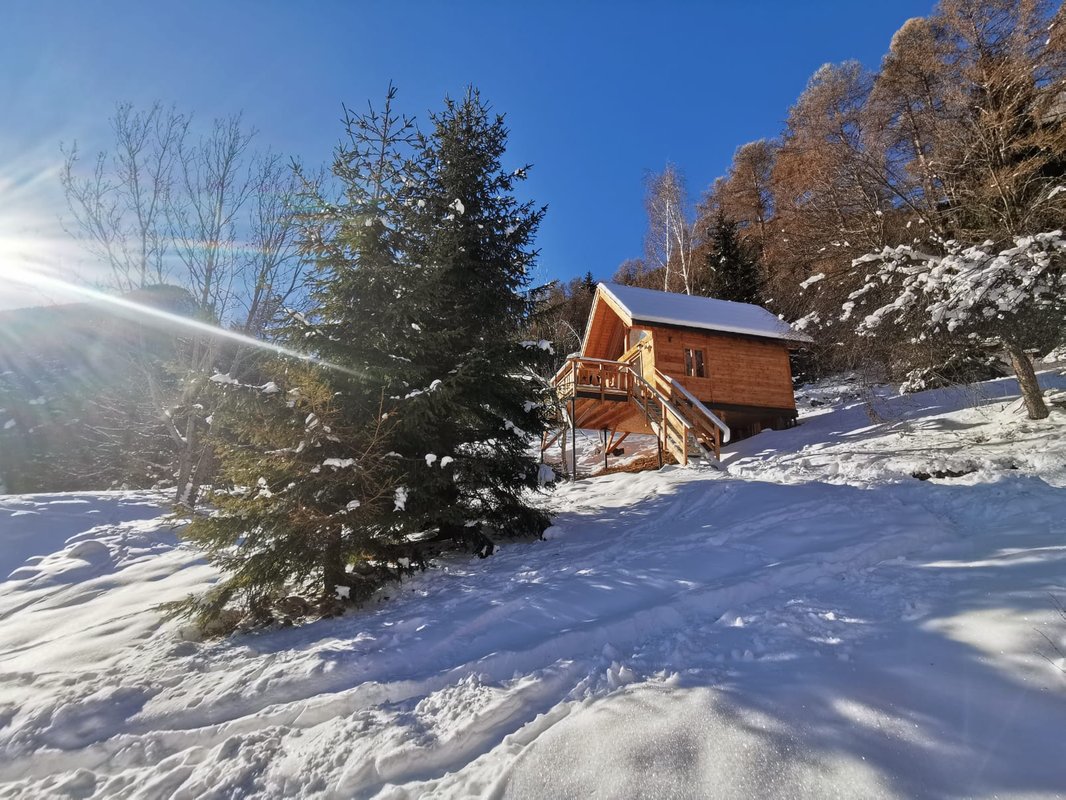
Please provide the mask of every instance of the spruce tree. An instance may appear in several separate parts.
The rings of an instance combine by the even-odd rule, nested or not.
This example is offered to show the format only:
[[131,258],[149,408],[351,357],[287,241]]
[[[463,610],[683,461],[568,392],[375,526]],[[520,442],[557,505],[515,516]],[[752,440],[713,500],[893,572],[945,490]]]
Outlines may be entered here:
[[226,486],[212,493],[213,514],[196,518],[185,533],[227,574],[214,592],[178,605],[204,622],[231,613],[258,622],[310,612],[309,598],[321,614],[366,598],[383,582],[422,567],[438,551],[462,546],[489,555],[496,535],[540,534],[548,517],[527,502],[540,471],[529,444],[545,425],[534,370],[550,353],[521,341],[534,302],[526,290],[535,253],[530,244],[544,211],[514,198],[514,188],[526,171],[502,169],[507,129],[472,90],[460,103],[448,101],[426,136],[392,110],[392,88],[382,110],[347,117],[348,143],[337,150],[332,172],[339,190],[332,200],[311,180],[300,210],[305,255],[316,263],[312,314],[295,316],[280,333],[286,346],[314,353],[314,364],[272,359],[259,365],[256,379],[215,376],[225,399],[212,424]]
[[305,256],[314,262],[311,314],[295,316],[277,333],[288,348],[313,353],[317,367],[279,359],[259,365],[258,377],[238,383],[230,376],[216,376],[214,382],[224,397],[211,427],[220,459],[223,487],[209,495],[216,512],[195,518],[183,535],[204,549],[227,575],[215,591],[177,606],[206,624],[229,611],[258,622],[285,616],[310,598],[320,614],[366,598],[384,581],[404,574],[424,562],[396,518],[402,516],[406,491],[403,465],[391,450],[390,435],[407,376],[412,326],[400,301],[408,283],[405,235],[397,213],[414,169],[407,152],[417,137],[413,123],[392,113],[395,91],[391,87],[382,110],[346,116],[348,143],[337,148],[332,169],[336,196],[328,196],[320,181],[306,179],[299,214]]
[[410,191],[425,170],[416,148],[421,139],[412,120],[393,111],[396,90],[390,86],[383,108],[356,115],[346,112],[347,144],[337,149],[332,170],[340,189],[340,199],[333,202],[312,186],[306,199],[304,241],[305,252],[316,262],[312,284],[313,314],[295,321],[290,329],[294,338],[305,341],[324,360],[348,369],[331,376],[337,390],[368,419],[374,415],[383,401],[386,412],[395,414],[412,381],[419,380],[412,362],[421,345],[419,321],[428,314],[412,288],[422,279],[421,271],[410,259],[412,244],[407,218],[414,203]]
[[223,632],[237,625],[287,621],[313,613],[328,615],[369,596],[381,583],[411,569],[411,554],[399,537],[390,535],[396,488],[394,467],[386,452],[388,421],[367,419],[347,408],[344,396],[335,392],[329,371],[307,364],[272,361],[261,366],[260,379],[273,376],[262,384],[238,384],[228,376],[214,376],[220,396],[211,423],[223,484],[208,495],[213,512],[195,517],[183,532],[183,538],[204,549],[209,559],[225,576],[211,591],[172,606],[177,612],[194,616],[207,632]]
[[711,275],[711,295],[720,299],[737,302],[758,304],[762,303],[758,262],[738,235],[738,223],[719,210],[715,217],[710,233],[711,249],[709,256]]
[[526,291],[536,253],[531,243],[545,210],[515,198],[516,185],[525,178],[528,166],[509,171],[501,166],[508,134],[502,115],[493,114],[473,88],[459,101],[448,99],[442,112],[431,117],[433,128],[419,144],[424,172],[406,209],[413,247],[410,255],[420,271],[400,301],[417,315],[430,311],[419,325],[419,347],[412,351],[413,366],[420,377],[411,385],[412,402],[398,417],[395,445],[411,471],[411,488],[406,522],[432,534],[437,541],[463,543],[485,556],[493,551],[493,536],[539,534],[547,524],[546,514],[528,504],[528,493],[537,487],[538,465],[529,443],[544,430],[545,420],[534,374],[551,353],[522,340],[535,302]]

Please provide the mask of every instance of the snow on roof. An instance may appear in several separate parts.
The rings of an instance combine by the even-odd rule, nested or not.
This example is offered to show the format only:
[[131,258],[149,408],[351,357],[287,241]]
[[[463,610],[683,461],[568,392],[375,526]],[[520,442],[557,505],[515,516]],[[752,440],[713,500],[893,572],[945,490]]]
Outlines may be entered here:
[[811,341],[810,337],[793,329],[786,323],[761,306],[690,295],[666,292],[611,283],[600,283],[599,287],[635,321],[674,325],[796,341]]

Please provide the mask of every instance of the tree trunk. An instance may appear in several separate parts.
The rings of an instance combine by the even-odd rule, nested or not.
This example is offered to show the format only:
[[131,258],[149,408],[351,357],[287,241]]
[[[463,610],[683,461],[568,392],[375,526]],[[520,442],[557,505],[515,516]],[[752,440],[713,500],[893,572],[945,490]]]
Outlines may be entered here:
[[332,532],[327,534],[327,538],[322,553],[323,578],[322,611],[326,612],[329,608],[337,604],[339,598],[337,587],[349,586],[348,576],[346,572],[340,532]]
[[189,499],[189,494],[192,490],[193,474],[195,468],[196,438],[195,420],[189,419],[186,426],[185,440],[182,445],[179,455],[178,471],[176,485],[175,503],[182,508],[192,509],[195,501]]
[[190,511],[195,510],[203,484],[212,478],[215,468],[214,449],[201,430],[197,418],[191,416],[187,423],[184,443],[179,454],[179,465],[175,500],[177,505]]
[[1043,398],[1031,357],[1023,349],[1012,343],[1007,343],[1006,348],[1011,360],[1030,419],[1043,419],[1049,415],[1049,410]]
[[186,492],[186,503],[190,511],[194,509],[199,501],[204,485],[213,479],[216,467],[215,451],[212,445],[201,438],[202,444],[191,473]]

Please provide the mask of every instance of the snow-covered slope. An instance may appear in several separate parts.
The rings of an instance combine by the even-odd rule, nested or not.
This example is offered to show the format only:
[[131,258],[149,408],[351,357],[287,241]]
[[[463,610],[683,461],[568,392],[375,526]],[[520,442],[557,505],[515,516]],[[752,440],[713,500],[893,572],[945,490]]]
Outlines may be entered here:
[[[1040,422],[1024,421],[1011,380],[877,400],[878,423],[854,400],[814,407],[794,430],[759,435],[726,451],[727,471],[669,468],[657,473],[618,474],[562,486],[548,499],[558,516],[544,541],[506,544],[490,560],[455,558],[387,593],[379,605],[341,619],[210,642],[190,641],[180,625],[160,621],[152,607],[210,583],[214,573],[178,542],[157,496],[142,494],[0,496],[0,616],[0,796],[149,797],[766,797],[1057,796],[1066,789],[1061,743],[1066,713],[1066,624],[1054,605],[1066,597],[1066,410]],[[1066,378],[1044,372],[1044,385],[1066,387]],[[849,393],[821,387],[819,402]]]

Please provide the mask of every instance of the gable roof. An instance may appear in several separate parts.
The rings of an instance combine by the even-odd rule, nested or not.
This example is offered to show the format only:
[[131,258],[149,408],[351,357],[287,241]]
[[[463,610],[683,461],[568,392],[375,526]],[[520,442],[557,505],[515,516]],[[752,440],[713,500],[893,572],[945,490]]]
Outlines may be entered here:
[[761,306],[690,295],[653,290],[612,283],[599,283],[599,289],[629,317],[628,324],[653,323],[727,332],[760,337],[803,342],[813,341],[809,336],[794,330],[786,323]]

